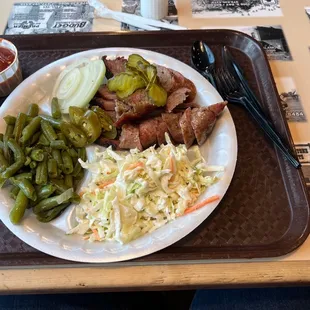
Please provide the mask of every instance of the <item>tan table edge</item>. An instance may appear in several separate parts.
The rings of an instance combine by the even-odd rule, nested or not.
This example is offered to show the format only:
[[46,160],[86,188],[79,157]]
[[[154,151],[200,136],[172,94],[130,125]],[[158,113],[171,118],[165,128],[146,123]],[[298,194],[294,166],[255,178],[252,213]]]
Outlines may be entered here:
[[94,291],[149,290],[153,290],[210,287],[237,287],[289,285],[292,284],[296,285],[310,282],[310,265],[309,261],[291,261],[289,262],[261,262],[210,264],[166,265],[142,266],[116,267],[109,267],[65,268],[27,269],[22,269],[0,270],[0,293],[5,294],[28,293],[50,293],[63,292]]

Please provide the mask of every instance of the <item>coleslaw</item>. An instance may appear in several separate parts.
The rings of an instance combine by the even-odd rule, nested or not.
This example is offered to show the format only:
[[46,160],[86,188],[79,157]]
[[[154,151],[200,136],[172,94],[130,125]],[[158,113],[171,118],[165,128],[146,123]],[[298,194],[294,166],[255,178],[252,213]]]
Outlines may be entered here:
[[69,234],[79,234],[89,241],[116,241],[122,243],[127,243],[145,234],[153,231],[184,214],[187,209],[193,206],[202,192],[218,180],[218,173],[224,171],[224,167],[208,166],[201,154],[198,146],[194,146],[188,150],[185,145],[174,146],[166,133],[167,144],[156,149],[151,147],[141,152],[136,149],[125,152],[115,152],[110,147],[103,151],[95,149],[95,159],[91,162],[84,162],[79,159],[82,167],[89,170],[93,176],[87,187],[81,189],[81,203],[75,208],[77,225],[67,233]]

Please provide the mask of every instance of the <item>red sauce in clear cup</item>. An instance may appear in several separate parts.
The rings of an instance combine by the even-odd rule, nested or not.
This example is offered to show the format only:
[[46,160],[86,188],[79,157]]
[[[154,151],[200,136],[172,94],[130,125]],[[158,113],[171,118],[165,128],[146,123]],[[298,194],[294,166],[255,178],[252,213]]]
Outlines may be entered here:
[[0,47],[0,72],[1,72],[8,68],[14,61],[16,56],[14,52],[9,49],[8,49],[4,47]]
[[18,52],[14,44],[7,40],[0,38],[0,97],[4,97],[10,94],[22,81],[22,74],[18,58]]

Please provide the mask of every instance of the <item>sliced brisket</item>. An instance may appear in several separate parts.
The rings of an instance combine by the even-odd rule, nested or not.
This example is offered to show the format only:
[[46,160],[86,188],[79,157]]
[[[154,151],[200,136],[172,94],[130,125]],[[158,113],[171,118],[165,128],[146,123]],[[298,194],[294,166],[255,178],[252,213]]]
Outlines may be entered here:
[[128,60],[123,57],[118,57],[115,59],[107,59],[107,56],[103,56],[102,59],[104,62],[108,72],[108,75],[112,75],[113,76],[120,73],[125,72],[126,68],[127,61]]
[[180,88],[178,89],[169,95],[167,99],[166,110],[170,113],[178,106],[184,103],[189,95],[190,91],[188,88]]
[[108,91],[110,90],[108,89],[107,85],[102,85],[104,86],[101,86],[97,92],[97,96],[107,100],[113,100],[117,99],[117,96],[115,92]]
[[117,120],[115,124],[117,127],[121,127],[122,125],[131,121],[138,120],[145,116],[147,114],[156,109],[156,106],[152,104],[151,100],[148,97],[147,93],[145,89],[140,89],[133,93],[132,95],[121,101],[116,99],[116,108]]
[[112,149],[116,150],[120,150],[120,141],[115,139],[108,139],[101,136],[96,140],[96,144],[101,145],[99,146],[107,147],[112,146]]
[[96,105],[98,106],[102,109],[106,111],[115,111],[115,109],[116,105],[114,100],[107,100],[102,98],[96,97],[94,97],[91,102],[91,105]]

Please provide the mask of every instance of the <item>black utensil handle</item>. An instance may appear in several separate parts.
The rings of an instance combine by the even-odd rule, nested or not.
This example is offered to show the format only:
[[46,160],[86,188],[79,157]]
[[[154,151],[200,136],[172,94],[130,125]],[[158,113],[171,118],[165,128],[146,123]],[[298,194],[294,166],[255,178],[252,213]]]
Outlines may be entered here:
[[252,101],[252,103],[256,108],[259,111],[266,117],[266,115],[262,108],[261,104],[250,87],[247,81],[243,75],[243,73],[240,67],[233,57],[232,55],[226,46],[224,46],[223,48],[222,55],[223,59],[224,57],[224,62],[226,66],[226,70],[227,70],[232,74],[234,79],[238,80],[241,85],[243,92],[247,95],[248,99]]
[[199,72],[208,80],[215,89],[217,89],[217,86],[214,79],[212,74],[208,72],[204,71]]
[[259,111],[258,111],[249,103],[247,98],[243,98],[244,104],[244,106],[261,127],[261,128],[281,151],[292,164],[295,168],[299,168],[300,167],[300,163],[299,162],[294,156],[291,151],[285,144],[275,130],[271,127],[269,122],[261,115]]

